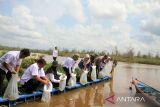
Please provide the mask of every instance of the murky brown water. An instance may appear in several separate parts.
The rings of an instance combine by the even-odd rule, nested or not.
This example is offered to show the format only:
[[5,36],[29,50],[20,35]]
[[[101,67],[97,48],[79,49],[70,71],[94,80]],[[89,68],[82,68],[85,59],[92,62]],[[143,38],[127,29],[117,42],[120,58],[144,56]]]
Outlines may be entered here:
[[135,92],[135,91],[134,87],[132,91],[129,90],[130,82],[130,81],[132,77],[137,78],[142,81],[150,85],[159,90],[160,90],[160,66],[149,65],[139,64],[132,64],[122,63],[118,63],[118,65],[115,70],[114,75],[114,77],[112,81],[100,83],[96,85],[94,85],[87,87],[74,90],[64,93],[57,95],[52,96],[51,102],[48,104],[43,103],[39,101],[31,102],[30,102],[26,104],[20,104],[16,106],[21,107],[103,107],[129,107],[146,107],[148,106],[143,103],[137,103],[137,102],[126,104],[125,103],[121,104],[116,104],[118,103],[113,104],[104,99],[112,95],[118,96],[121,95],[134,96]]

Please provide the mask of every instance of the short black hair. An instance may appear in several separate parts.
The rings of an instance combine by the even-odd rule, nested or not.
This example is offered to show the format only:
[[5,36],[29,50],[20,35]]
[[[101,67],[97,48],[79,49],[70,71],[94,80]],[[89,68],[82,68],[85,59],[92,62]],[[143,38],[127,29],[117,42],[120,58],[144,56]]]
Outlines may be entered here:
[[30,56],[30,50],[28,49],[23,49],[19,52],[23,54],[22,55],[26,56]]
[[37,64],[38,63],[45,65],[46,65],[46,61],[43,59],[41,58],[37,60]]

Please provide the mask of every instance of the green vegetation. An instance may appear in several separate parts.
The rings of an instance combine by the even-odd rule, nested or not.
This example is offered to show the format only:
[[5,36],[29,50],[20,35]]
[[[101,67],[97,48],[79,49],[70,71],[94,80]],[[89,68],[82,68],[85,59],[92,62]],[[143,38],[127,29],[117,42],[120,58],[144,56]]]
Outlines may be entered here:
[[[135,53],[133,48],[128,48],[127,52],[123,53],[120,53],[117,47],[115,47],[115,51],[110,54],[105,52],[106,51],[98,52],[94,50],[89,50],[91,51],[85,50],[81,50],[81,51],[73,49],[74,50],[70,50],[66,49],[60,50],[59,55],[62,56],[66,57],[67,56],[71,56],[75,53],[79,53],[80,55],[80,57],[84,57],[85,54],[93,54],[102,55],[106,54],[111,56],[114,59],[118,61],[132,63],[138,63],[147,64],[160,65],[160,57],[158,52],[154,57],[151,53],[146,54],[148,55],[142,54],[140,53],[142,52]],[[31,52],[33,52],[32,57],[29,57],[32,59],[27,59],[23,61],[22,68],[26,68],[29,65],[34,62],[34,58],[35,59],[42,57],[46,54],[50,55],[52,54],[52,50],[51,49],[47,50],[41,50],[35,49],[31,49]],[[8,47],[4,46],[0,46],[0,56],[1,56],[7,52],[7,51],[14,50],[19,50],[22,48]],[[39,55],[36,54],[39,53]]]

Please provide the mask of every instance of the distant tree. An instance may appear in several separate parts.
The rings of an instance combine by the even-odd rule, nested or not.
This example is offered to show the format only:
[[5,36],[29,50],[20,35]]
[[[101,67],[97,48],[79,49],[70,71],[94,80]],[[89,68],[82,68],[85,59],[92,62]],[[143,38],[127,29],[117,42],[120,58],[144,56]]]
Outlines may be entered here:
[[129,47],[126,53],[126,56],[129,58],[133,58],[134,56],[134,49],[130,47],[130,49]]
[[141,52],[139,51],[138,50],[137,57],[141,57]]
[[148,53],[147,57],[150,58],[152,58],[153,55],[149,52]]
[[159,56],[159,52],[157,52],[155,58],[158,59],[160,58]]
[[107,52],[103,51],[98,54],[100,55],[105,55],[106,53]]
[[147,55],[143,54],[145,55],[142,55],[143,58],[147,58]]
[[119,52],[117,46],[115,48],[115,53],[114,51],[115,55],[115,56],[119,56]]

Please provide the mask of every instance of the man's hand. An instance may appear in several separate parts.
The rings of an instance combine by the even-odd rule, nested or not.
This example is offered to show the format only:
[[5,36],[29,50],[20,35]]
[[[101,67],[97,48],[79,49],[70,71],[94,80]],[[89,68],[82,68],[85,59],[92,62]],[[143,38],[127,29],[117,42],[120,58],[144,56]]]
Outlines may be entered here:
[[46,80],[44,80],[44,84],[49,85],[50,81]]
[[17,74],[18,73],[14,70],[13,69],[11,73],[13,74]]

